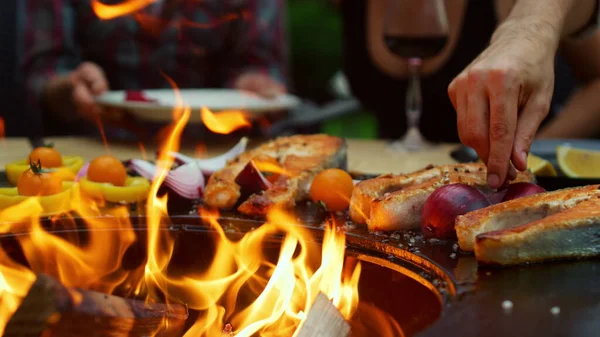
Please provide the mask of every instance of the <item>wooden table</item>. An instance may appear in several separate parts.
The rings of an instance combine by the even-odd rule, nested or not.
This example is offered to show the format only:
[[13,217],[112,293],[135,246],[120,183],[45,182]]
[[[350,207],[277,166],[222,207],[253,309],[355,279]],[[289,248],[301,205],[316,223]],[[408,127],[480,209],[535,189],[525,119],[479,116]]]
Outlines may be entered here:
[[[357,140],[349,139],[348,144],[348,167],[352,171],[370,174],[408,172],[420,169],[429,164],[446,164],[455,162],[449,155],[450,151],[458,145],[454,144],[443,144],[432,149],[416,152],[396,153],[389,150],[385,141],[373,140]],[[65,137],[63,138],[47,138],[47,142],[54,143],[55,148],[65,155],[81,155],[87,161],[103,154],[109,153],[121,159],[142,158],[154,158],[156,146],[143,146],[133,143],[110,143],[108,150],[100,139]],[[31,150],[28,140],[24,138],[9,138],[0,141],[0,169],[8,163],[18,160],[24,159]],[[232,146],[231,142],[220,144],[207,144],[205,156],[211,157],[222,153]],[[188,155],[194,155],[196,147],[192,145],[182,146],[181,152]],[[251,143],[258,144],[259,140]]]

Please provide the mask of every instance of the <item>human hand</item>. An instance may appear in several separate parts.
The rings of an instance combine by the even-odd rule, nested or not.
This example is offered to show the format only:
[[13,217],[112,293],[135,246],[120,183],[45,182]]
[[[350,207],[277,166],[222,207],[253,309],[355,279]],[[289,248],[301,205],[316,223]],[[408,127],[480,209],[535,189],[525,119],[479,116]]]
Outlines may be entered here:
[[100,113],[100,108],[94,103],[94,97],[100,95],[108,89],[108,82],[102,69],[97,64],[90,62],[84,62],[75,69],[69,76],[72,88],[72,99],[79,113],[85,118],[95,120]]
[[273,98],[286,92],[286,87],[270,76],[262,73],[254,72],[249,72],[239,76],[234,83],[234,87],[237,89],[249,91],[257,94],[266,98]]
[[492,188],[499,188],[507,179],[513,179],[516,175],[515,169],[526,170],[528,153],[532,142],[541,123],[548,113],[554,84],[554,58],[558,44],[559,34],[552,31],[552,27],[544,27],[543,23],[523,23],[515,24],[507,22],[496,31],[489,46],[464,70],[452,81],[448,88],[450,98],[456,110],[459,135],[462,143],[473,148],[488,168],[488,185]]

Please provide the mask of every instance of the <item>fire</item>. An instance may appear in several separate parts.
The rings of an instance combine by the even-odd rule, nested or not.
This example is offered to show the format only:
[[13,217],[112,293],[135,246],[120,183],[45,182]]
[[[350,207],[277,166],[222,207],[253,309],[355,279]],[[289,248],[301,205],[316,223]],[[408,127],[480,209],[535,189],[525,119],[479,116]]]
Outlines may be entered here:
[[[43,210],[39,198],[33,197],[0,213],[0,234],[23,233],[16,236],[29,269],[16,263],[0,245],[0,329],[4,328],[35,280],[37,274],[44,273],[56,278],[65,286],[145,299],[150,302],[181,303],[200,313],[193,325],[186,333],[187,337],[220,336],[226,324],[230,324],[235,337],[253,336],[293,336],[297,334],[317,295],[324,293],[348,320],[354,316],[359,304],[358,285],[361,263],[347,263],[345,256],[345,235],[334,222],[327,222],[320,250],[313,233],[296,221],[295,217],[281,209],[272,209],[263,225],[235,240],[230,237],[219,222],[219,214],[216,210],[199,209],[199,221],[216,233],[214,255],[206,269],[179,275],[172,274],[169,270],[176,242],[168,229],[167,195],[159,196],[159,188],[174,163],[169,153],[179,151],[181,135],[190,116],[191,110],[183,105],[176,84],[168,78],[175,90],[177,101],[170,132],[161,146],[156,163],[158,168],[145,207],[147,259],[134,268],[123,268],[128,249],[140,241],[130,220],[129,207],[104,204],[86,197],[75,184],[72,191],[71,210],[68,214],[53,215],[50,222],[41,220]],[[207,109],[203,109],[204,122],[222,132],[230,132],[249,123],[241,111],[213,114]],[[276,258],[264,250],[275,242],[281,242]],[[258,165],[283,172],[278,163]],[[75,229],[85,228],[85,240]],[[59,233],[52,233],[49,229],[70,229]]]
[[205,157],[208,151],[207,152],[207,148],[206,144],[202,143],[197,143],[199,144],[196,144],[194,152],[194,157],[199,158]]
[[289,172],[279,164],[275,158],[267,156],[259,156],[252,159],[252,161],[256,168],[261,172],[265,172],[287,176],[291,176],[291,172]]
[[124,1],[123,3],[112,5],[107,5],[103,3],[99,0],[92,0],[91,4],[93,10],[100,19],[107,20],[114,19],[114,18],[134,13],[152,4],[158,0],[134,0]]
[[[326,228],[321,255],[309,244],[314,238],[308,230],[298,225],[294,219],[284,211],[276,209],[270,212],[266,223],[255,230],[246,234],[240,241],[234,242],[229,239],[217,221],[218,213],[200,208],[200,213],[207,223],[218,232],[219,238],[214,259],[207,271],[195,278],[184,278],[175,282],[180,293],[191,294],[190,308],[206,310],[210,313],[196,323],[185,337],[218,335],[222,328],[222,320],[225,315],[235,330],[235,337],[252,336],[259,332],[261,336],[292,336],[298,329],[319,292],[322,292],[332,300],[346,318],[351,318],[358,305],[358,278],[360,274],[360,263],[351,269],[344,269],[345,236],[331,224]],[[262,252],[264,243],[272,236],[282,232],[285,233],[276,265],[269,263]],[[243,285],[252,285],[251,290],[255,296],[253,302],[238,312],[232,310],[240,305],[235,301]],[[203,293],[193,289],[206,289]]]
[[238,129],[252,126],[248,118],[248,114],[242,111],[235,110],[231,110],[214,113],[204,106],[201,110],[201,117],[202,121],[210,131],[220,134],[229,134]]

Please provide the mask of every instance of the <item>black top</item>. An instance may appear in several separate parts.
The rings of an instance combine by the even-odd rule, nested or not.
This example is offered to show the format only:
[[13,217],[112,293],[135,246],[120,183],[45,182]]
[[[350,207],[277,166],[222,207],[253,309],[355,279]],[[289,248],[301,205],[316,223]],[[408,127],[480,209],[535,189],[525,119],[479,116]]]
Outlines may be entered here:
[[[368,53],[366,35],[366,0],[347,0],[342,2],[343,28],[343,70],[348,79],[352,92],[378,119],[380,138],[395,139],[402,137],[407,129],[406,117],[404,112],[406,91],[408,83],[408,79],[396,79],[382,72],[375,66]],[[440,68],[436,72],[421,79],[423,102],[423,109],[420,128],[423,135],[431,141],[448,142],[459,142],[457,127],[456,114],[447,93],[448,84],[486,48],[497,24],[494,1],[484,0],[469,0],[461,31],[454,51]]]

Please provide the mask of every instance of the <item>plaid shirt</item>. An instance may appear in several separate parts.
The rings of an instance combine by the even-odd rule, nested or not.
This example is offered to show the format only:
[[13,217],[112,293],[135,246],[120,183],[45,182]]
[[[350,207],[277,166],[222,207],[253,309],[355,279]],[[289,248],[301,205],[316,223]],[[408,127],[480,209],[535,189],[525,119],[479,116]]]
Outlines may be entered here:
[[[160,72],[169,76],[182,88],[229,87],[240,74],[250,71],[266,72],[285,84],[285,64],[286,58],[284,24],[284,0],[160,0],[133,14],[108,20],[100,20],[91,8],[90,0],[18,0],[19,44],[20,74],[32,109],[40,109],[40,96],[49,78],[58,74],[68,73],[84,61],[94,62],[104,70],[111,90],[132,89],[169,88],[169,84]],[[103,4],[122,3],[122,0],[102,0]]]

